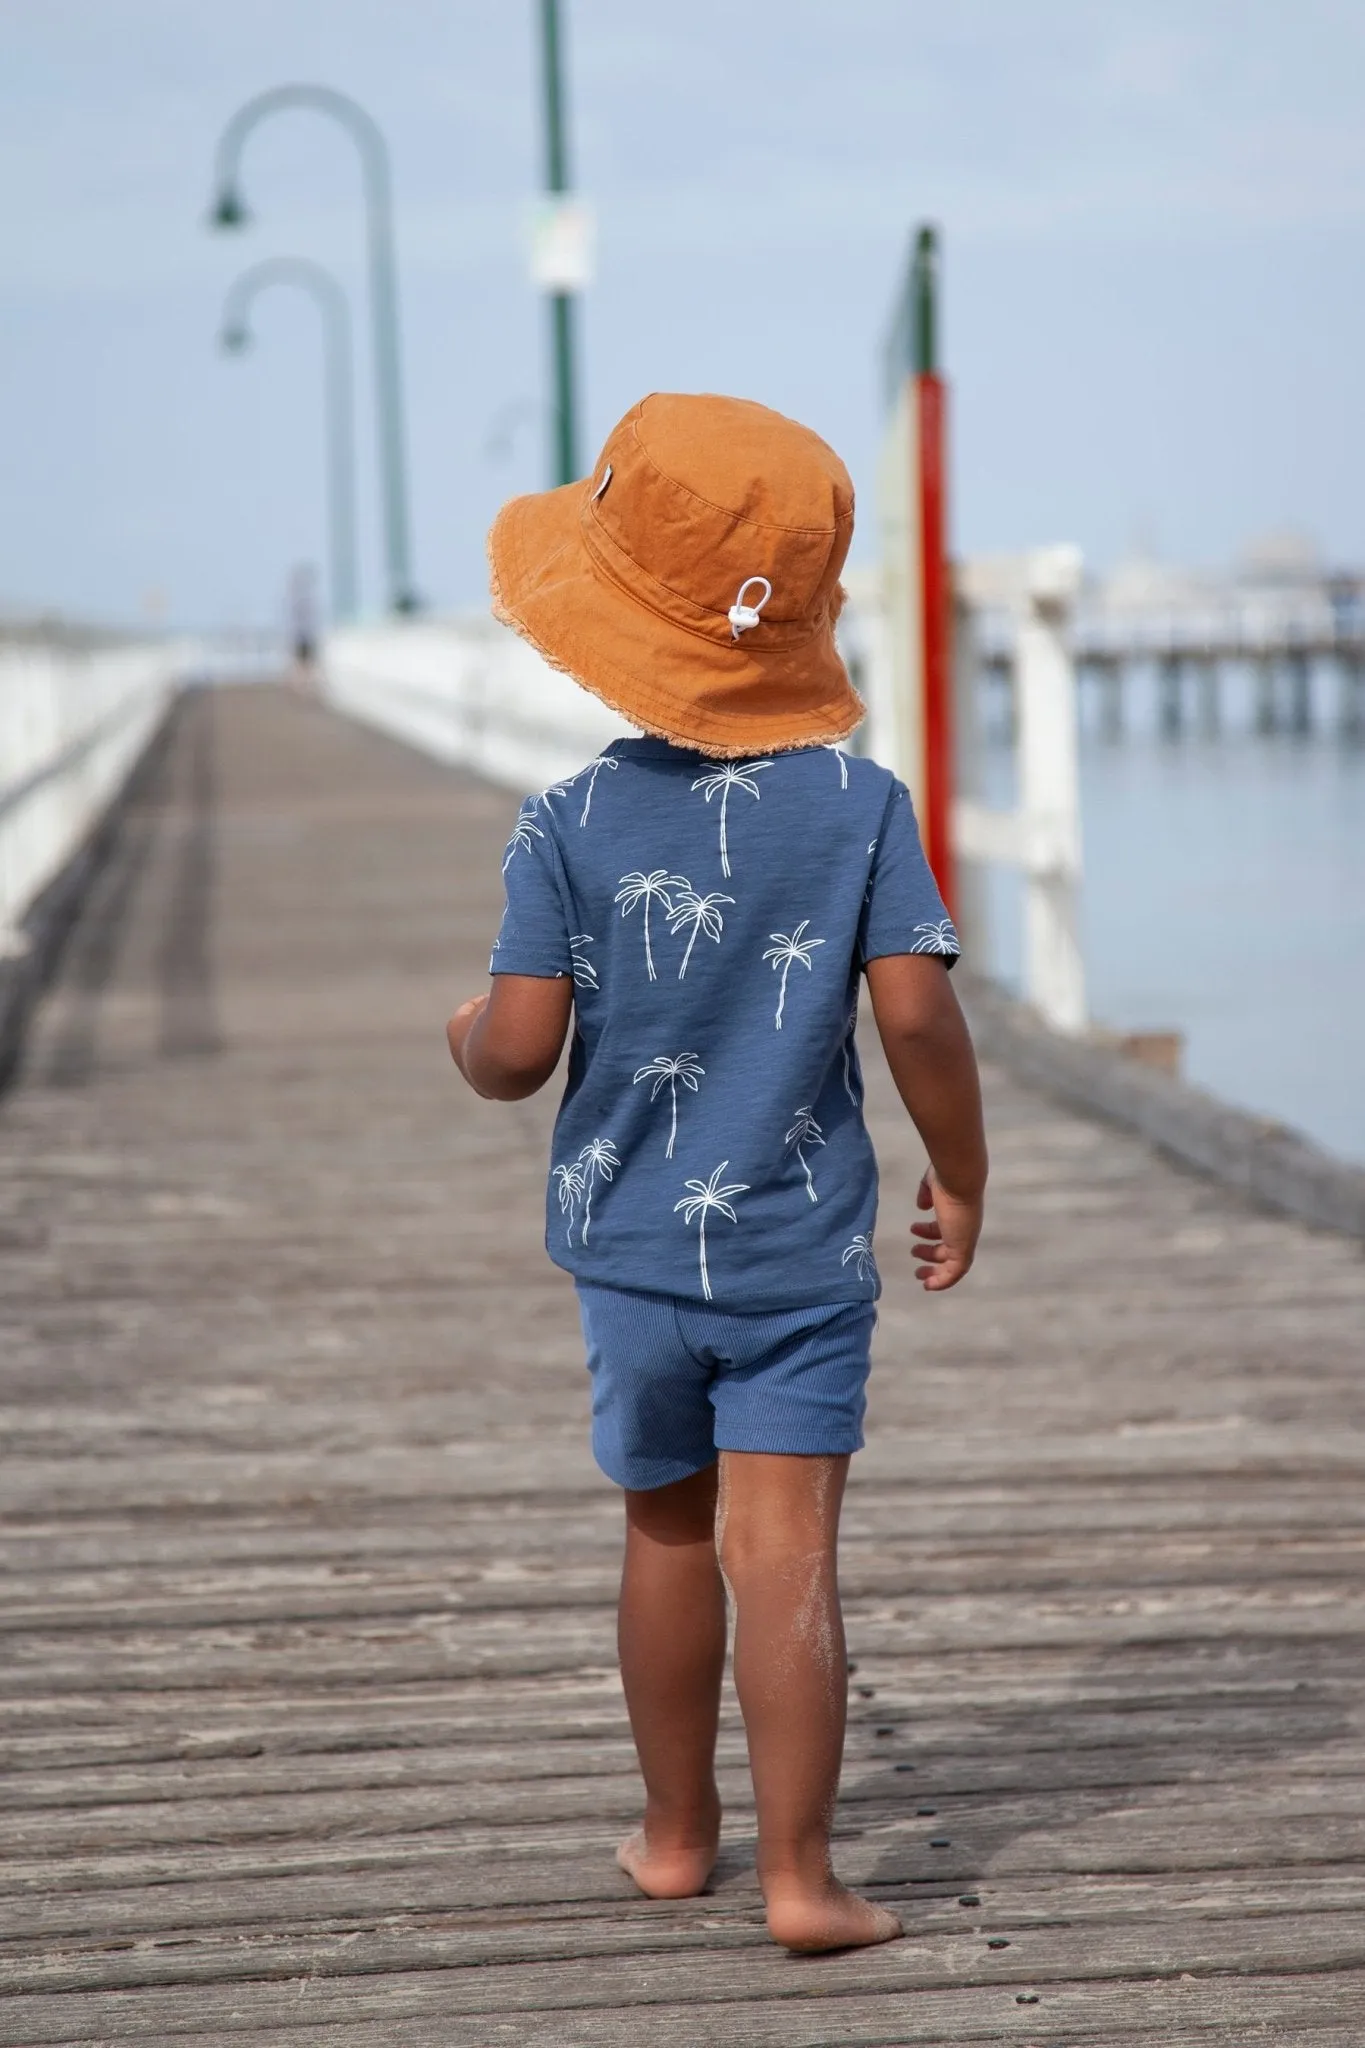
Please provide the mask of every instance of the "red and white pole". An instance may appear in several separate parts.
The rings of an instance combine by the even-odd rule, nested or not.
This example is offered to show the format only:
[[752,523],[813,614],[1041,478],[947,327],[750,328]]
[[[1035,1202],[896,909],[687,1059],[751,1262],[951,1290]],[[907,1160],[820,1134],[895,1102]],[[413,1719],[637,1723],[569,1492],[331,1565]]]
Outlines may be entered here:
[[955,911],[957,890],[951,831],[954,790],[952,600],[947,533],[947,387],[937,368],[937,237],[932,227],[920,228],[889,346],[888,416],[881,475],[885,597],[894,700],[890,739],[893,765],[911,790],[928,859],[950,911]]

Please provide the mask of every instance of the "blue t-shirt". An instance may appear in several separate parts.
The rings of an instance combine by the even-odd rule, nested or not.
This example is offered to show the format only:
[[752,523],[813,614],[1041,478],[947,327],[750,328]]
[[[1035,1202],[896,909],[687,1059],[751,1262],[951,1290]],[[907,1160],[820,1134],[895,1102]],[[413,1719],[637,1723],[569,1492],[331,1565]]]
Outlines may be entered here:
[[506,906],[490,971],[574,979],[576,1018],[566,1088],[555,1129],[547,1207],[547,1246],[552,1260],[586,1282],[707,1301],[736,1312],[874,1299],[880,1288],[872,1247],[877,1198],[876,1162],[862,1114],[862,1083],[854,1037],[861,966],[880,955],[924,953],[956,958],[958,940],[923,854],[907,789],[884,767],[824,745],[731,763],[648,738],[619,740],[575,776],[525,801],[505,855]]

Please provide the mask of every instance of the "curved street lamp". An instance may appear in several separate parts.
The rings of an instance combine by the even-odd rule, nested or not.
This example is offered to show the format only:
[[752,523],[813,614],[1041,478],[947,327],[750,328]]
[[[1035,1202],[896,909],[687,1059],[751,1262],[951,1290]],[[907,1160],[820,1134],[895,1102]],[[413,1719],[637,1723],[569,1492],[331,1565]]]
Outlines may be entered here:
[[389,598],[392,610],[405,614],[420,607],[411,577],[405,443],[403,425],[392,198],[387,145],[377,124],[357,102],[332,88],[304,84],[283,86],[253,97],[234,114],[220,137],[215,159],[215,196],[209,220],[215,229],[238,229],[250,219],[238,182],[245,139],[260,121],[278,112],[302,107],[329,115],[345,128],[357,146],[364,181],[377,417]]
[[[549,296],[551,353],[554,389],[553,466],[556,485],[565,485],[578,477],[575,393],[574,301],[566,282],[552,287]],[[547,194],[562,203],[570,189],[566,122],[563,103],[562,54],[558,0],[540,0],[542,71],[545,114],[545,178]]]
[[334,618],[342,622],[356,615],[358,586],[354,471],[352,371],[349,308],[342,288],[326,270],[306,259],[283,257],[265,260],[244,272],[231,287],[224,302],[219,340],[226,352],[243,353],[253,340],[247,317],[258,293],[279,284],[300,288],[313,298],[321,316],[325,366],[324,393],[326,431],[331,609]]

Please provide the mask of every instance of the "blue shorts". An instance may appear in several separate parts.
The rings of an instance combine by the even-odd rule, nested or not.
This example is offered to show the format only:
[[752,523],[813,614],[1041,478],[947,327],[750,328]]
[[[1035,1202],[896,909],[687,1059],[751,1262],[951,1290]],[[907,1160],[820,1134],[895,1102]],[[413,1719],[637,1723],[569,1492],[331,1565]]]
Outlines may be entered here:
[[867,1302],[745,1314],[726,1312],[668,1296],[622,1290],[579,1281],[576,1285],[593,1387],[592,1449],[598,1465],[617,1485],[642,1492],[676,1482],[712,1464],[719,1450],[807,1455],[842,1455],[860,1449],[875,1308]]

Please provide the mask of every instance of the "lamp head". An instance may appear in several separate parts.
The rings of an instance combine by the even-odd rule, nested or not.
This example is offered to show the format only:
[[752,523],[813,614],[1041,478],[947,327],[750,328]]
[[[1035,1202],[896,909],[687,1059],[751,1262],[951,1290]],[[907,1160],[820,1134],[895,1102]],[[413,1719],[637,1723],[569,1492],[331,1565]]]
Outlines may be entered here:
[[220,345],[225,352],[237,354],[244,353],[249,349],[251,342],[250,330],[243,324],[238,323],[224,328],[220,334]]
[[211,210],[209,224],[216,230],[229,230],[243,227],[251,217],[236,186],[227,185],[220,188]]

